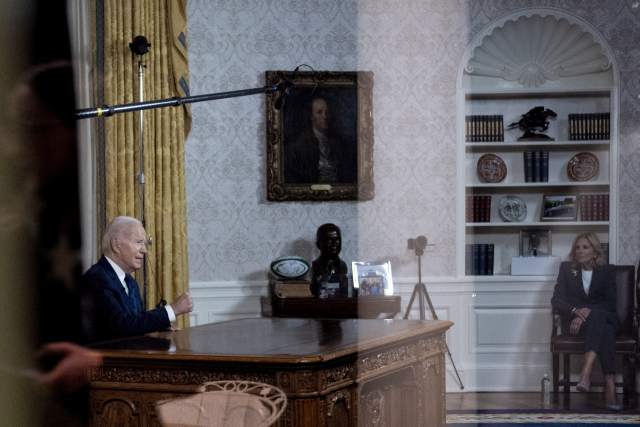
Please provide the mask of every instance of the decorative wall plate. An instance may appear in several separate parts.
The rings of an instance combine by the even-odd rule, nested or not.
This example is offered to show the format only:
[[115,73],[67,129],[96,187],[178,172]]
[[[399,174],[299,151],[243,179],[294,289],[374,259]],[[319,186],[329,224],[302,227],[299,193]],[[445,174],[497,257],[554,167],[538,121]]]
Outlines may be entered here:
[[499,183],[505,179],[507,172],[507,167],[503,160],[499,157],[493,154],[486,154],[481,156],[477,164],[477,172],[479,177],[490,183]]
[[278,276],[285,278],[295,278],[303,275],[309,271],[309,264],[303,258],[296,256],[284,256],[276,259],[270,265],[271,272]]
[[498,208],[499,213],[501,217],[504,221],[511,222],[522,222],[526,218],[527,212],[527,208],[525,202],[520,198],[516,196],[512,195],[507,195],[501,199]]
[[587,152],[582,152],[577,154],[572,158],[570,160],[567,167],[567,172],[568,176],[571,181],[577,181],[581,182],[590,180],[598,174],[599,168],[599,163],[598,159],[594,154]]

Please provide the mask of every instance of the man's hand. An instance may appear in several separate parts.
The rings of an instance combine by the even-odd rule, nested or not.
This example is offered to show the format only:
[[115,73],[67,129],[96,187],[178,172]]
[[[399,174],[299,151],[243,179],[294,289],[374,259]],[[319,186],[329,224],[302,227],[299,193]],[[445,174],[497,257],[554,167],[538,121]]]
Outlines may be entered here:
[[171,326],[167,328],[166,331],[179,331],[182,329],[176,326]]
[[193,301],[191,297],[188,292],[179,296],[174,302],[170,304],[176,316],[187,313],[192,312],[194,307]]
[[579,318],[583,321],[587,321],[586,320],[589,315],[591,310],[588,308],[578,308],[580,309],[576,309],[573,314],[578,318]]
[[570,327],[570,334],[573,335],[577,335],[578,332],[581,325],[584,321],[579,317],[575,317],[572,321]]
[[83,386],[88,385],[90,378],[90,368],[96,367],[100,366],[102,362],[100,353],[92,351],[78,345],[68,342],[56,342],[45,345],[41,352],[41,357],[60,357],[59,361],[49,372],[42,374],[39,380],[42,386],[50,392],[57,395],[62,394],[72,394]]

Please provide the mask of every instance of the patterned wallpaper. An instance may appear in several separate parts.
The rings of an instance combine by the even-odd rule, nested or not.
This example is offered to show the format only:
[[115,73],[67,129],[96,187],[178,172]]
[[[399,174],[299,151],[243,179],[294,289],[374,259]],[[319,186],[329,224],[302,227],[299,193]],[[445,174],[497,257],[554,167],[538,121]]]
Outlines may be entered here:
[[466,46],[476,33],[495,18],[524,7],[556,7],[575,14],[590,22],[601,32],[614,51],[621,75],[621,117],[619,155],[620,206],[619,264],[637,264],[640,251],[640,189],[639,70],[640,60],[640,6],[638,1],[616,0],[515,1],[511,0],[189,0],[188,24],[191,94],[203,94],[264,86],[264,70],[291,70],[304,62],[319,70],[374,71],[374,151],[375,199],[367,202],[271,203],[266,201],[266,151],[264,94],[192,105],[193,127],[186,149],[190,281],[240,281],[265,279],[269,261],[284,254],[296,254],[312,261],[319,253],[314,244],[317,226],[329,221],[343,229],[343,258],[348,264],[353,260],[391,260],[394,277],[417,276],[415,255],[405,247],[408,238],[423,234],[434,244],[423,259],[424,276],[455,276],[456,114],[456,75]]

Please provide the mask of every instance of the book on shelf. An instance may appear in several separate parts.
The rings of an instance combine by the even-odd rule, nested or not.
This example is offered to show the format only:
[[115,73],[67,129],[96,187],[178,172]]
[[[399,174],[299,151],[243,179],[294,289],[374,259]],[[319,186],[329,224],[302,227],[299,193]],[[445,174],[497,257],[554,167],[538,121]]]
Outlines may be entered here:
[[479,269],[478,274],[481,275],[486,275],[487,265],[487,244],[480,244],[479,247]]
[[549,151],[526,151],[523,153],[524,159],[524,178],[526,183],[535,182],[548,182],[549,168]]
[[589,195],[581,195],[579,199],[580,213],[580,220],[583,221],[588,221],[587,204]]
[[494,244],[487,244],[486,271],[486,275],[493,275],[494,259]]
[[569,141],[606,140],[610,139],[610,112],[605,113],[585,113],[569,114]]
[[472,249],[473,271],[473,275],[479,275],[480,269],[480,244],[472,244]]
[[481,222],[490,222],[491,216],[491,196],[466,196],[465,217],[465,221],[468,223],[472,222],[476,223]]
[[472,202],[473,208],[472,216],[473,218],[473,222],[480,222],[480,198],[477,196],[473,196],[472,201],[473,199],[473,204]]
[[533,170],[534,174],[533,178],[533,182],[541,182],[541,152],[539,151],[534,151],[533,154]]
[[465,142],[504,142],[504,130],[503,115],[465,115]]
[[491,196],[484,196],[485,200],[485,222],[491,222],[491,215],[490,217],[491,211]]
[[549,168],[549,152],[547,151],[541,151],[541,181],[539,182],[548,182]]
[[473,275],[474,268],[473,259],[473,245],[471,244],[466,244],[465,247],[465,275],[469,276]]
[[313,293],[311,291],[311,282],[307,280],[275,280],[271,279],[269,283],[270,290],[273,295],[279,298],[300,298],[313,297]]
[[582,194],[580,197],[580,220],[585,222],[594,221],[609,221],[609,194]]
[[465,244],[465,274],[469,276],[488,275],[493,275],[494,265],[494,244]]
[[491,200],[491,196],[477,196],[481,198],[480,208],[481,210],[481,216],[480,214],[481,221],[479,222],[490,222],[490,212]]
[[533,151],[525,151],[524,154],[524,172],[525,182],[533,182],[533,174],[534,176],[533,167]]

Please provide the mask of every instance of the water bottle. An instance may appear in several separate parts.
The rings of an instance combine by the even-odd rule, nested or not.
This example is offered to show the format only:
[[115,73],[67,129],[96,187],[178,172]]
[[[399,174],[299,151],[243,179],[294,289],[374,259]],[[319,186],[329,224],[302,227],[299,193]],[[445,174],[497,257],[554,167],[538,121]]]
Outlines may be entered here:
[[542,400],[545,405],[548,405],[550,402],[550,380],[547,375],[545,373],[541,382]]

